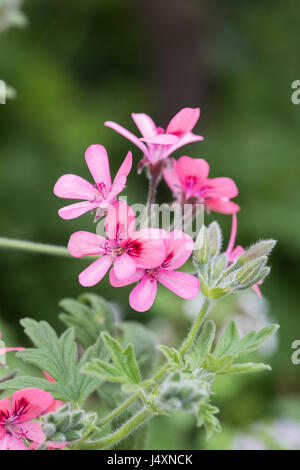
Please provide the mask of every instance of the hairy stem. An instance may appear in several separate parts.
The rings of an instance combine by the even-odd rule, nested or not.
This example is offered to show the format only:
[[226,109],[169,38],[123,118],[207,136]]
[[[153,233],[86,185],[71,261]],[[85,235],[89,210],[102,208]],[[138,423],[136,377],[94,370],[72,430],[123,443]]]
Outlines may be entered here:
[[98,422],[98,426],[103,426],[109,422],[120,414],[128,408],[132,403],[138,399],[140,395],[138,391],[137,393],[136,393],[126,400],[119,406],[105,416]]
[[0,248],[13,249],[17,250],[50,255],[58,256],[71,257],[70,253],[69,253],[67,248],[59,246],[52,245],[27,241],[13,239],[2,237],[0,237]]
[[208,298],[205,298],[204,302],[198,315],[194,321],[190,330],[180,349],[179,350],[180,354],[182,355],[189,349],[197,335],[200,327],[206,315],[208,309],[209,303],[209,302]]
[[96,441],[84,442],[78,445],[79,449],[88,450],[98,450],[108,448],[112,446],[128,436],[134,431],[142,424],[155,414],[144,406],[140,411],[127,421],[117,430],[109,435],[102,438]]

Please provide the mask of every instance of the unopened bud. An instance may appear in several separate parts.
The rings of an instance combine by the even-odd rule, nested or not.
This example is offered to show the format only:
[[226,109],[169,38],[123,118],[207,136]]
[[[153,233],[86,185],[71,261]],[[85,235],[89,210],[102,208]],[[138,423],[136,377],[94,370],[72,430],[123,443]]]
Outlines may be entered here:
[[208,229],[208,235],[210,252],[211,256],[216,256],[220,252],[222,244],[222,235],[220,227],[218,223],[214,221],[210,225]]
[[259,258],[254,260],[247,263],[244,267],[239,270],[236,276],[236,280],[239,284],[244,285],[251,285],[251,284],[256,278],[260,271],[265,265],[267,261],[267,256],[262,256]]
[[213,271],[213,275],[215,279],[219,278],[227,266],[227,258],[226,254],[223,254],[217,258],[214,264]]
[[195,242],[194,254],[193,258],[196,265],[203,264],[207,263],[209,258],[209,245],[207,228],[203,225],[199,232],[199,233]]
[[248,262],[258,258],[262,256],[268,256],[274,247],[276,243],[276,241],[271,239],[267,240],[264,240],[257,243],[249,248],[240,256],[238,260],[240,264],[244,264]]

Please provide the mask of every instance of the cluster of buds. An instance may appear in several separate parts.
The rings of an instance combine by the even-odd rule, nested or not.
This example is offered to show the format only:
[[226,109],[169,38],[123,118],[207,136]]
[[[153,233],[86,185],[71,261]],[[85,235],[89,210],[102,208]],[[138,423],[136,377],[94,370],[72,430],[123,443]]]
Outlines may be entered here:
[[210,394],[210,385],[207,381],[197,377],[192,377],[178,370],[168,376],[163,383],[160,392],[160,402],[165,410],[184,410],[193,414],[197,414],[201,404],[209,398]]
[[222,242],[222,235],[219,225],[214,221],[208,228],[202,227],[196,240],[193,260],[198,272],[202,291],[205,296],[214,299],[236,292],[244,290],[250,287],[256,288],[270,272],[270,267],[267,266],[268,256],[276,243],[273,239],[259,241],[246,250],[240,250],[240,254],[233,259],[227,252],[221,252]]
[[70,443],[77,441],[83,438],[85,434],[90,431],[91,427],[95,425],[97,417],[96,413],[85,413],[83,410],[79,409],[74,410],[70,404],[68,404],[61,407],[57,410],[44,416],[43,430],[47,438],[44,444],[51,447],[51,442],[56,448],[59,443],[63,448],[67,442]]

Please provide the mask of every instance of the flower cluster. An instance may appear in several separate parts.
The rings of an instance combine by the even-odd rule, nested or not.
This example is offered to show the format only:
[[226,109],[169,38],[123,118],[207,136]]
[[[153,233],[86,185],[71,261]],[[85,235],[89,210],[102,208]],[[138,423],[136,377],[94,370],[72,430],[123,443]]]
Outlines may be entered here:
[[[112,183],[107,152],[102,145],[90,145],[85,154],[85,159],[94,181],[93,184],[78,176],[69,173],[60,177],[54,187],[54,194],[60,198],[77,199],[82,201],[61,208],[58,213],[62,219],[73,219],[89,211],[94,211],[96,222],[105,216],[104,228],[106,232],[102,235],[79,230],[71,236],[68,245],[69,252],[73,257],[97,256],[96,260],[79,275],[79,283],[87,288],[99,283],[110,269],[109,279],[112,286],[119,287],[135,283],[129,298],[130,307],[138,311],[145,311],[152,307],[159,282],[184,299],[195,298],[199,289],[199,280],[191,274],[178,271],[190,257],[193,250],[193,239],[181,230],[166,230],[148,227],[136,230],[135,215],[132,208],[118,197],[124,189],[132,164],[132,155],[129,151]],[[202,136],[194,135],[192,131],[200,116],[200,109],[184,108],[172,118],[166,129],[156,126],[151,118],[145,114],[132,114],[133,119],[143,137],[139,138],[113,121],[104,124],[113,129],[135,144],[144,153],[138,169],[146,166],[152,194],[150,201],[150,211],[158,182],[162,176],[173,194],[174,199],[183,207],[186,203],[195,206],[200,203],[208,211],[214,211],[226,214],[236,214],[240,206],[230,200],[238,195],[238,188],[232,179],[224,177],[208,178],[209,166],[205,160],[183,156],[177,160],[168,157],[176,150],[189,143],[203,140]],[[192,218],[196,214],[192,210]]]

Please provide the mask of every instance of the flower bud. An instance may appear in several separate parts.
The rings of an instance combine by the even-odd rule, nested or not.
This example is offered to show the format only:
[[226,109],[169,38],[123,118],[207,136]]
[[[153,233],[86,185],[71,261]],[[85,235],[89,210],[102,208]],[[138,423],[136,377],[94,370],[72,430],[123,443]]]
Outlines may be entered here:
[[249,286],[254,284],[254,281],[257,277],[262,268],[264,267],[267,261],[267,256],[262,256],[249,262],[242,268],[239,270],[236,276],[236,280],[241,286],[245,285]]
[[209,258],[209,244],[207,228],[203,225],[201,229],[200,230],[195,242],[194,253],[193,258],[194,262],[198,267],[200,264],[204,264],[208,262]]
[[237,259],[240,264],[244,264],[248,262],[263,256],[268,256],[274,247],[276,243],[276,241],[271,239],[267,240],[263,240],[253,245],[249,248]]
[[210,225],[208,229],[208,235],[210,252],[211,256],[215,256],[218,255],[221,249],[222,245],[222,235],[220,227],[218,223],[214,221]]

